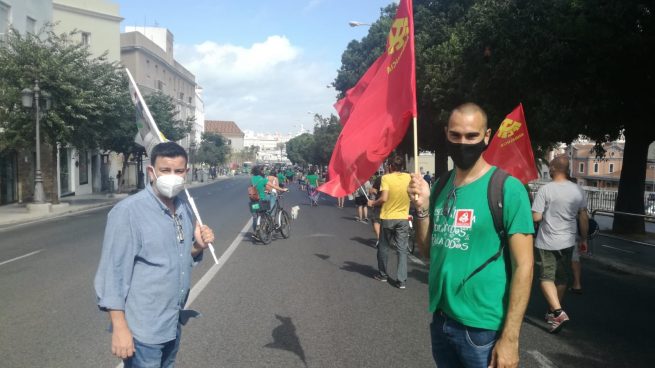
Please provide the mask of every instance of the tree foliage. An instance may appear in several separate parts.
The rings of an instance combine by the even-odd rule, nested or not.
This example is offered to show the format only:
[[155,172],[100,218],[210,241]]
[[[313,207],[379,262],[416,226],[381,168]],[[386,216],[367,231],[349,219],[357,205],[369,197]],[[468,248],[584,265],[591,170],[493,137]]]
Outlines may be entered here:
[[[655,138],[649,111],[655,99],[655,88],[652,65],[655,60],[655,16],[652,2],[640,0],[611,1],[597,0],[439,0],[414,0],[420,148],[437,152],[437,168],[445,168],[443,128],[450,110],[462,102],[471,101],[479,103],[488,112],[490,127],[496,127],[519,102],[523,102],[528,120],[530,134],[537,157],[558,142],[570,142],[582,134],[601,144],[616,137],[622,130],[626,137],[624,164],[621,175],[616,210],[643,214],[643,196],[648,146]],[[364,60],[371,64],[386,40],[379,37],[379,30],[372,27],[369,36],[374,41],[365,48],[351,42],[342,58],[343,63],[334,84],[341,94],[354,85],[367,68],[349,61]],[[643,223],[617,216],[614,226],[615,231],[643,231]],[[376,24],[386,22],[389,15],[383,15]]]
[[222,135],[215,133],[203,133],[201,143],[195,155],[194,162],[202,162],[210,164],[212,166],[218,166],[225,163],[231,152],[231,148],[227,145],[226,140]]
[[314,116],[315,124],[313,134],[306,133],[289,140],[286,144],[286,150],[288,159],[294,164],[303,166],[312,165],[326,165],[329,163],[332,153],[334,147],[341,131],[341,125],[339,119],[334,114],[327,118],[317,114]]
[[166,138],[172,141],[178,141],[184,138],[191,132],[195,117],[189,117],[183,120],[177,118],[177,110],[173,100],[170,96],[166,95],[159,91],[145,96],[144,97],[145,101],[159,129]]
[[15,31],[8,32],[6,43],[0,49],[0,119],[0,150],[11,148],[24,148],[33,146],[35,134],[34,114],[32,110],[23,108],[21,102],[21,91],[25,88],[32,88],[37,80],[42,91],[46,91],[51,97],[51,109],[42,112],[40,127],[43,141],[54,147],[58,143],[65,146],[70,145],[81,150],[99,148],[106,134],[116,129],[116,124],[124,119],[125,98],[121,98],[121,77],[117,72],[117,64],[107,62],[105,54],[94,58],[87,46],[74,41],[75,32],[58,35],[52,31],[51,26],[46,26],[36,34],[21,35]]

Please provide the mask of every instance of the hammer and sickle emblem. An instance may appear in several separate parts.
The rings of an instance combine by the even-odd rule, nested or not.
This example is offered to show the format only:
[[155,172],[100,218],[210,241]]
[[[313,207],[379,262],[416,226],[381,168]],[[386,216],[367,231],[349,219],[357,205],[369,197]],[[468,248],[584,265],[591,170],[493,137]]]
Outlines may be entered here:
[[519,130],[521,126],[520,122],[509,119],[505,119],[501,124],[498,131],[498,136],[501,138],[507,138],[513,136],[515,132]]
[[395,19],[395,20],[391,28],[388,39],[388,49],[387,51],[389,55],[393,55],[394,52],[402,50],[405,46],[409,36],[409,29],[408,18],[406,17],[404,18]]

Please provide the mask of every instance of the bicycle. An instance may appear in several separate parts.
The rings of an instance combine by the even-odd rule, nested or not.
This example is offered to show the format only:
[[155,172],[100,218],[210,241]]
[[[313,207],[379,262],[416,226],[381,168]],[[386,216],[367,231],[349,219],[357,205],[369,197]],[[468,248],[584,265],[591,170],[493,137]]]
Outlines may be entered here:
[[282,196],[278,195],[277,205],[272,214],[270,211],[270,201],[266,201],[251,202],[251,210],[257,213],[255,230],[256,229],[255,235],[262,243],[266,245],[270,244],[273,239],[273,235],[277,230],[284,239],[289,238],[290,234],[290,215],[282,208],[280,200]]

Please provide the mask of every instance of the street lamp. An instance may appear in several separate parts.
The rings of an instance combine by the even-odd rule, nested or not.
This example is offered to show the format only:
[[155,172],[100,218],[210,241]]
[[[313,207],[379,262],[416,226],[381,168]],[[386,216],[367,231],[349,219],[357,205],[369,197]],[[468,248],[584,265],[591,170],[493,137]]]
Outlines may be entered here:
[[[34,89],[26,88],[21,91],[22,97],[22,105],[27,108],[32,108],[33,104],[35,106],[36,124],[36,168],[34,194],[34,203],[38,203],[41,204],[45,202],[45,195],[43,187],[43,182],[41,168],[40,145],[40,103],[42,98],[45,102],[45,110],[50,109],[50,96],[47,92],[40,89],[38,84],[38,80],[35,80]],[[32,102],[36,101],[35,104]]]
[[371,26],[371,24],[370,23],[366,23],[357,21],[351,21],[348,23],[351,27],[366,26]]

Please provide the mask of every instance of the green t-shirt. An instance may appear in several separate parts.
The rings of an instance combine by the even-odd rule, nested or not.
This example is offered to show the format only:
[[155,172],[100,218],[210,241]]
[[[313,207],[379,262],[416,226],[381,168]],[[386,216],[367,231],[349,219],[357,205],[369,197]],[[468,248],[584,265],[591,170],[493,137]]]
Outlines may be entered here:
[[286,179],[285,175],[281,172],[277,174],[278,180],[280,184],[283,184],[284,183]]
[[[487,196],[488,183],[493,172],[497,168],[492,167],[487,173],[473,182],[457,188],[453,190],[454,174],[450,178],[437,199],[431,194],[433,230],[431,238],[429,282],[430,312],[440,310],[459,322],[467,326],[493,330],[500,330],[507,312],[509,293],[509,281],[507,277],[504,257],[500,257],[476,274],[461,287],[462,282],[477,268],[499,251],[500,240],[495,230]],[[532,234],[534,230],[529,200],[526,190],[518,179],[509,176],[504,186],[503,220],[508,234]]]
[[291,170],[287,170],[286,169],[285,174],[288,177],[292,177],[294,176],[294,172]]
[[306,176],[306,179],[309,185],[316,187],[318,186],[318,176],[315,174],[311,174]]
[[251,179],[251,184],[256,187],[259,194],[260,199],[265,199],[266,197],[265,188],[266,190],[266,184],[268,183],[268,179],[261,176],[252,176]]

